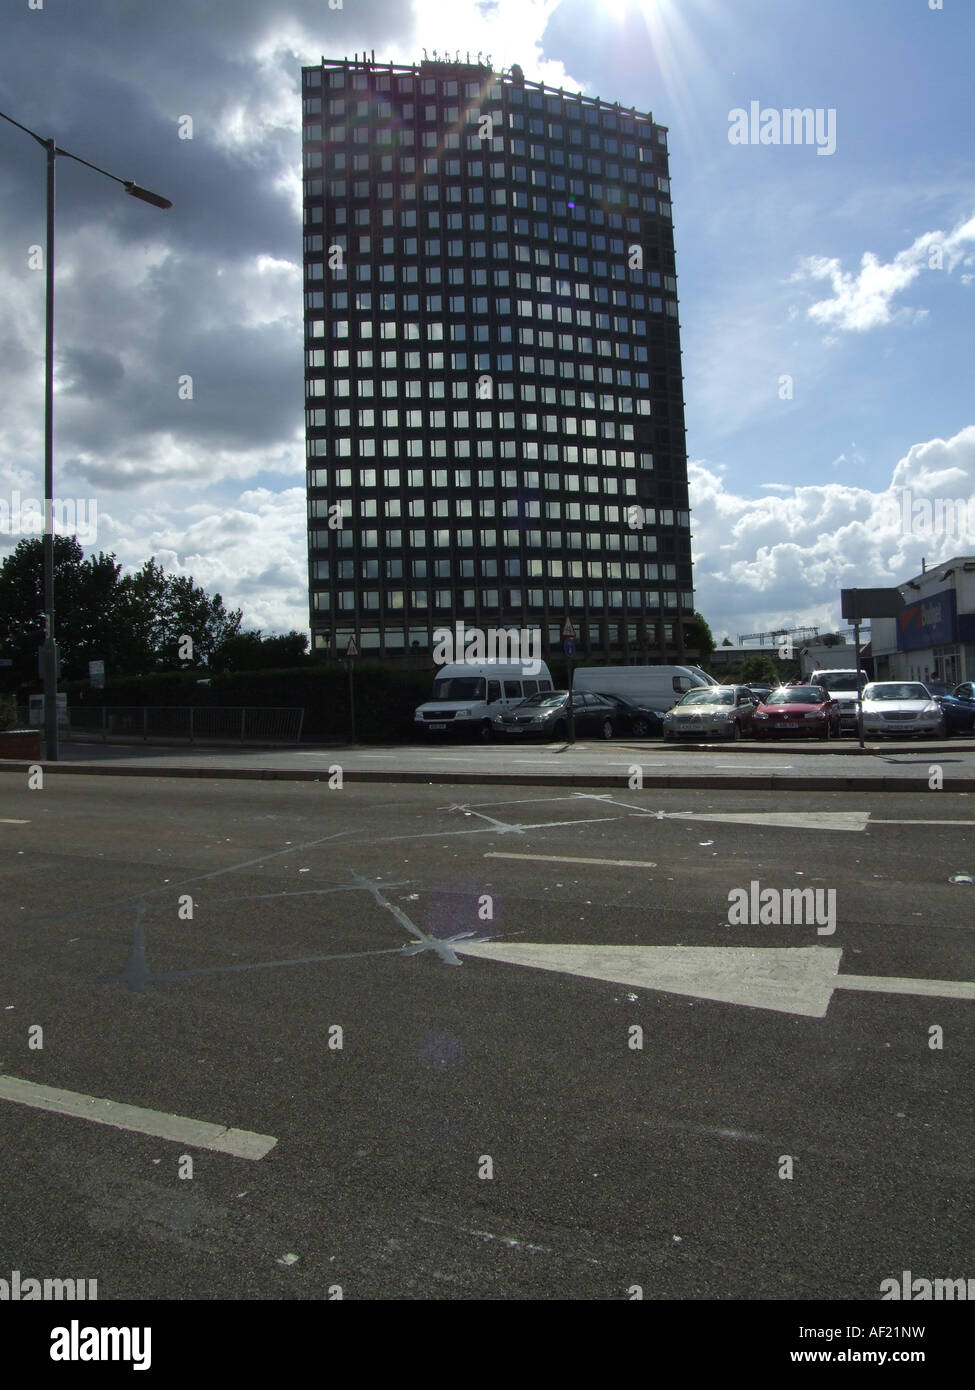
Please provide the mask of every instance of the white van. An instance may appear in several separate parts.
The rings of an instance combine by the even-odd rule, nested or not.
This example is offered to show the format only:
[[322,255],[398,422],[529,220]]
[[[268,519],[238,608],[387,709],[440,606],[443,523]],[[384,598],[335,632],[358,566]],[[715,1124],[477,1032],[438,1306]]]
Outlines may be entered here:
[[415,710],[414,727],[418,735],[425,738],[463,733],[488,743],[492,734],[492,721],[516,703],[539,692],[554,689],[548,666],[540,661],[507,662],[487,661],[483,663],[462,662],[447,664],[440,668],[435,678],[432,698]]
[[687,690],[717,684],[700,669],[688,666],[633,666],[580,667],[574,672],[573,683],[574,690],[590,693],[619,696],[637,705],[663,713],[671,709]]

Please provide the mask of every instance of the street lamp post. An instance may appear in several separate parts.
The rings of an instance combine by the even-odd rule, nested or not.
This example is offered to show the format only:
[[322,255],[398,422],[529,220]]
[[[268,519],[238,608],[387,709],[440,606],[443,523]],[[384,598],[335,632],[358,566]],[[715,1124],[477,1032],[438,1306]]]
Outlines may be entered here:
[[32,137],[46,152],[46,240],[45,381],[44,426],[45,435],[43,564],[45,637],[41,652],[44,694],[44,735],[46,760],[58,760],[58,717],[57,704],[58,658],[55,636],[54,570],[53,416],[54,328],[54,299],[55,161],[57,154],[72,159],[122,185],[127,194],[165,210],[173,206],[170,201],[130,181],[122,179],[57,146],[53,139],[45,139],[1,111],[0,117]]

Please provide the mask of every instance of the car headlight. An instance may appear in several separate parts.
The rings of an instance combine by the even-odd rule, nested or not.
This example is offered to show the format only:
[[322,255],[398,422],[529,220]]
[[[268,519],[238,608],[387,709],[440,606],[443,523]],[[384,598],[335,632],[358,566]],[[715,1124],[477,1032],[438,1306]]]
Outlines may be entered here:
[[756,712],[754,716],[756,720],[757,719],[764,720],[769,718],[769,714],[765,712]]
[[469,709],[464,709],[455,711],[454,717],[459,719],[462,718],[470,718],[473,712]]
[[824,712],[820,711],[806,713],[804,716],[805,719],[814,720],[822,719],[826,717]]
[[939,714],[941,711],[941,707],[935,702],[933,701],[924,707],[923,713],[928,714]]

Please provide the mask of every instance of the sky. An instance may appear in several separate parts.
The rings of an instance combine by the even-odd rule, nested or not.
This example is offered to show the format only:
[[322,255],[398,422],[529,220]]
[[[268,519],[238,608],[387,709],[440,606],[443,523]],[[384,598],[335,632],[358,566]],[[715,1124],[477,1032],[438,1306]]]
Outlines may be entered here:
[[[965,0],[309,0],[6,0],[0,18],[0,110],[87,161],[172,199],[168,212],[127,197],[121,187],[66,158],[57,160],[55,495],[76,511],[86,550],[113,552],[128,570],[152,555],[171,572],[191,575],[266,634],[307,627],[301,279],[300,66],[374,49],[377,61],[419,62],[423,48],[490,52],[495,71],[519,62],[527,78],[650,111],[669,133],[683,360],[696,601],[718,639],[797,625],[840,629],[839,589],[902,584],[922,567],[975,549],[975,119],[971,103],[975,5]],[[29,501],[43,495],[45,155],[29,136],[0,120],[0,559],[31,529]],[[944,524],[944,501],[952,501],[955,530]],[[808,124],[781,113],[808,109]]]

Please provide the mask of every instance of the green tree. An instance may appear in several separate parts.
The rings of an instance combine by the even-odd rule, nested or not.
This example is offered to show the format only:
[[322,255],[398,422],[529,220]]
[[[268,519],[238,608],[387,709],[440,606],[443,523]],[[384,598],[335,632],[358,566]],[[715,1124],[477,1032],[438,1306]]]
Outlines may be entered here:
[[[121,568],[113,555],[100,554],[86,559],[77,538],[54,535],[55,633],[60,650],[62,674],[67,680],[87,676],[87,661],[105,655],[116,629],[116,599]],[[43,539],[24,537],[0,565],[0,651],[14,663],[9,672],[11,681],[17,685],[37,679],[37,654],[44,637]]]
[[214,673],[233,672],[252,672],[260,670],[293,668],[305,664],[308,640],[306,635],[293,630],[287,634],[263,637],[260,630],[236,633],[227,638],[217,647],[210,661],[210,668]]
[[758,682],[776,685],[783,679],[783,671],[780,665],[769,655],[763,653],[746,656],[742,661],[739,668],[739,682],[746,684],[753,682]]
[[701,662],[709,660],[715,648],[715,642],[709,625],[702,615],[695,611],[692,617],[684,621],[684,640],[687,647],[694,649],[699,653]]
[[[205,667],[221,643],[240,632],[241,610],[227,611],[220,594],[211,597],[188,576],[169,576],[151,556],[137,574],[124,580],[125,605],[140,654],[139,671],[179,669],[185,667]],[[187,637],[192,643],[192,654],[188,655]]]
[[[104,659],[108,674],[139,674],[189,666],[204,666],[219,645],[240,630],[241,611],[227,612],[220,594],[211,597],[188,576],[168,576],[152,557],[136,575],[124,575],[115,554],[86,557],[76,537],[54,536],[55,630],[61,657],[61,673],[64,680],[85,679],[90,659]],[[23,538],[0,565],[0,652],[14,663],[7,673],[9,688],[36,681],[38,649],[44,638],[43,538]],[[180,657],[181,638],[192,638],[193,658]]]

